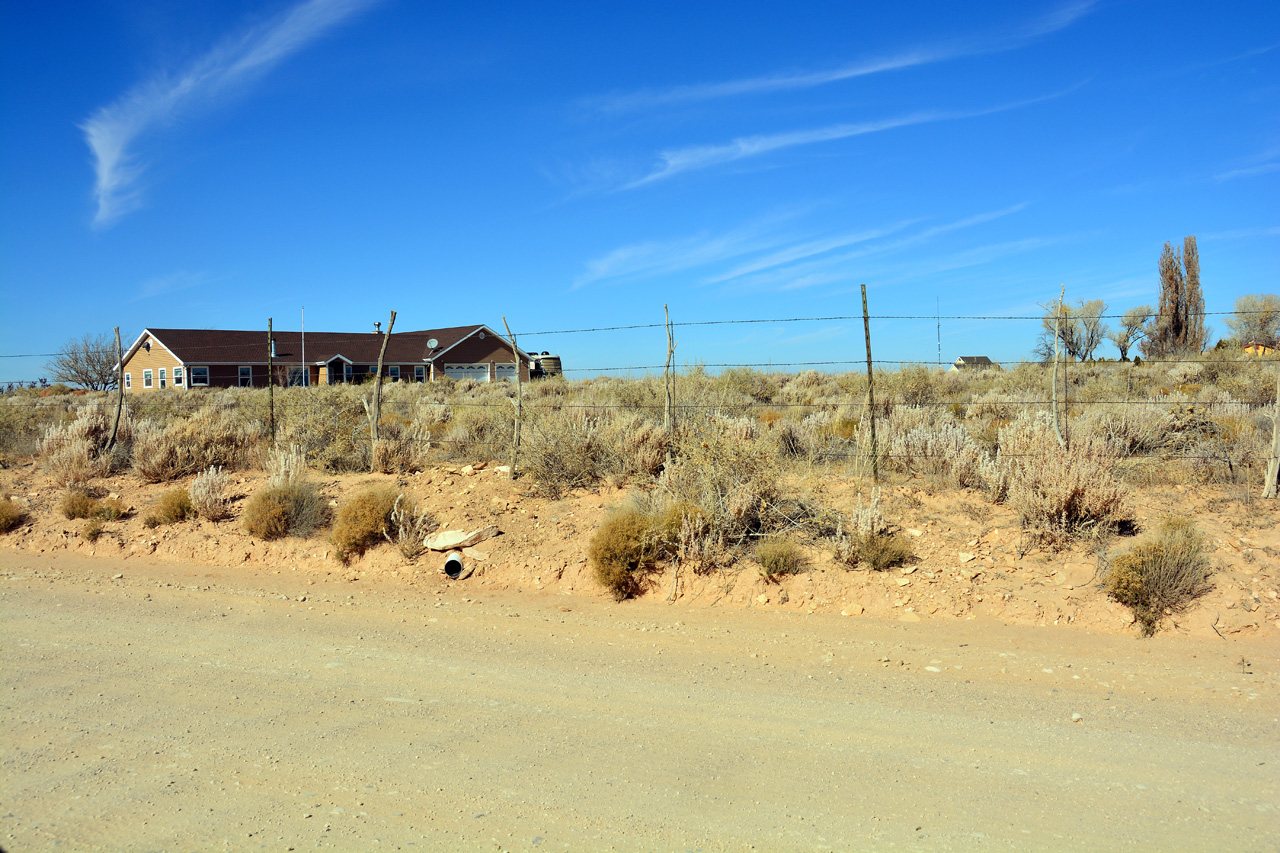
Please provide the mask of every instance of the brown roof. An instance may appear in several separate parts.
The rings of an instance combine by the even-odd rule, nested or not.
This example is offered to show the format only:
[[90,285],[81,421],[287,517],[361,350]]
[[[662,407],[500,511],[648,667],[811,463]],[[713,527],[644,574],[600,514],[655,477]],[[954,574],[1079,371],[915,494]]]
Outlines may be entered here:
[[[184,363],[229,364],[254,364],[267,362],[267,334],[265,330],[157,329],[146,329],[125,356],[130,358],[147,333]],[[487,327],[482,324],[439,329],[392,333],[387,342],[385,362],[402,364],[431,360],[470,335]],[[308,332],[305,336],[306,361],[311,364],[324,363],[336,357],[342,357],[355,364],[376,364],[383,338],[379,333]],[[282,362],[301,362],[303,357],[303,334],[297,331],[274,330],[275,360]],[[437,345],[429,350],[426,343],[435,338]]]

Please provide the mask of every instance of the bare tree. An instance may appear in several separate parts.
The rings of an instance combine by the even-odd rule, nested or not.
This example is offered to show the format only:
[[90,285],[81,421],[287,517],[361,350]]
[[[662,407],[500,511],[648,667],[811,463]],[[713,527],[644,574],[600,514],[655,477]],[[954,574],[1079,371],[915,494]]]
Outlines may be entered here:
[[48,363],[47,367],[55,381],[77,384],[90,390],[104,390],[116,387],[118,379],[115,370],[117,366],[114,338],[108,333],[95,334],[87,332],[79,338],[68,341],[56,357]]
[[1237,298],[1234,305],[1235,314],[1226,318],[1226,325],[1231,331],[1231,338],[1237,345],[1244,346],[1252,342],[1273,346],[1280,344],[1280,295],[1267,293],[1265,294],[1246,294]]
[[1128,361],[1128,350],[1135,345],[1147,335],[1149,322],[1154,312],[1152,306],[1144,304],[1128,309],[1122,316],[1119,328],[1109,333],[1108,337],[1120,352],[1120,361]]
[[1070,358],[1081,361],[1089,359],[1107,335],[1108,329],[1103,318],[1108,306],[1103,300],[1081,300],[1074,305],[1062,305],[1060,317],[1058,302],[1042,305],[1046,312],[1042,320],[1042,330],[1034,353],[1046,362],[1054,357],[1054,329],[1057,328],[1058,341],[1062,349]]
[[1195,236],[1187,236],[1182,251],[1166,241],[1159,260],[1160,294],[1158,309],[1149,326],[1147,334],[1140,346],[1145,356],[1158,357],[1203,351],[1208,342],[1209,334],[1204,322],[1204,304],[1200,281],[1198,252]]

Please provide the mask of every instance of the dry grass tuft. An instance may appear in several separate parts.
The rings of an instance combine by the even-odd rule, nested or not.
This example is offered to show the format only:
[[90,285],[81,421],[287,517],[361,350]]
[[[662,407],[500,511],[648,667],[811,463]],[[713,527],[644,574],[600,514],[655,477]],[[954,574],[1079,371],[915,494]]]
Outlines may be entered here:
[[327,523],[329,515],[329,504],[316,485],[304,479],[298,479],[281,485],[270,486],[266,489],[255,494],[246,504],[243,515],[243,525],[249,534],[265,540],[272,540],[289,536],[306,537]]
[[634,596],[643,590],[643,575],[669,548],[654,525],[653,518],[637,507],[630,506],[615,511],[608,515],[589,543],[588,555],[596,580],[614,595],[615,600],[620,601]]
[[760,541],[755,548],[755,557],[761,568],[761,573],[767,578],[772,580],[784,575],[797,574],[803,569],[805,563],[803,551],[794,541],[783,537],[771,537]]
[[1153,636],[1164,616],[1185,610],[1194,601],[1212,590],[1211,578],[1212,570],[1206,554],[1206,540],[1189,519],[1178,517],[1169,517],[1164,519],[1153,537],[1136,545],[1128,552],[1114,559],[1104,577],[1104,587],[1109,595],[1132,610],[1144,636]]
[[83,491],[74,490],[66,492],[59,505],[60,512],[68,519],[84,519],[92,517],[98,508],[98,502]]
[[425,538],[439,527],[439,521],[423,506],[418,504],[415,498],[401,493],[396,497],[395,502],[389,514],[387,526],[383,528],[382,535],[389,542],[395,545],[405,559],[411,562],[415,560],[426,551]]
[[229,489],[230,485],[230,477],[219,466],[212,466],[194,478],[188,490],[191,502],[200,517],[212,521],[222,520],[231,514]]
[[17,527],[25,518],[26,514],[19,505],[9,498],[0,499],[0,533],[9,531]]
[[157,521],[163,524],[177,523],[188,519],[195,518],[197,513],[186,488],[175,488],[167,491],[161,495],[153,514]]
[[383,538],[384,532],[392,525],[391,513],[395,508],[398,494],[388,487],[375,487],[357,494],[338,509],[332,536],[335,557],[344,564],[363,553]]

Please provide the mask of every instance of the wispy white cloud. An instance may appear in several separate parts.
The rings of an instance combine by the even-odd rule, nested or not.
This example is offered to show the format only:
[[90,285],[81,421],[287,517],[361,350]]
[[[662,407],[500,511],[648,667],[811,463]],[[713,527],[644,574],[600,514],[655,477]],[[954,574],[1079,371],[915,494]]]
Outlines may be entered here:
[[868,271],[866,264],[869,258],[890,257],[899,252],[920,247],[948,234],[981,225],[1021,211],[1027,206],[1025,202],[999,210],[985,212],[927,228],[895,239],[786,265],[781,265],[738,277],[736,287],[747,290],[771,290],[790,291],[849,281],[853,277],[865,277]]
[[980,117],[1023,107],[1060,97],[1080,87],[1076,86],[1070,89],[1040,97],[978,110],[947,112],[923,112],[875,121],[833,125],[821,128],[738,138],[726,144],[690,146],[665,150],[659,153],[659,161],[648,174],[625,185],[621,189],[633,189],[667,179],[679,174],[758,156],[778,150],[870,134],[913,125]]
[[1262,236],[1280,236],[1280,226],[1258,226],[1254,227],[1209,233],[1203,235],[1202,239],[1213,240],[1243,239]]
[[1048,14],[1014,30],[904,51],[893,55],[855,62],[827,70],[783,73],[701,84],[679,86],[657,90],[645,90],[591,99],[587,104],[607,113],[629,112],[657,107],[735,97],[804,89],[885,72],[932,64],[963,57],[1011,50],[1068,27],[1089,13],[1096,5],[1096,0],[1083,0],[1062,5]]
[[267,22],[232,35],[179,73],[158,75],[138,84],[115,101],[95,111],[81,126],[94,159],[96,208],[95,226],[105,226],[139,206],[140,200],[137,182],[145,167],[132,149],[142,135],[173,122],[182,113],[205,107],[217,99],[232,94],[343,21],[360,12],[378,0],[304,0]]
[[1256,176],[1280,170],[1280,160],[1245,167],[1231,170],[1219,174],[1215,176],[1215,181],[1222,182],[1239,178]]
[[774,248],[787,240],[778,230],[781,224],[794,218],[799,213],[791,212],[753,222],[718,235],[701,234],[665,241],[645,241],[620,247],[587,262],[586,269],[574,282],[574,289],[598,282],[642,277],[691,269],[741,257]]
[[218,280],[206,270],[193,273],[183,270],[179,270],[167,275],[157,276],[142,283],[132,301],[139,301],[188,289],[209,284]]
[[575,281],[574,288],[607,281],[634,280],[678,272],[711,269],[690,282],[703,285],[731,283],[734,290],[765,290],[786,291],[850,280],[850,276],[865,268],[865,257],[887,255],[923,245],[953,232],[982,225],[1025,209],[1026,202],[1002,209],[980,213],[906,234],[901,233],[922,220],[910,219],[830,237],[797,234],[793,223],[804,211],[789,211],[770,218],[758,220],[720,234],[701,234],[665,241],[645,241],[622,246],[586,263],[586,269]]

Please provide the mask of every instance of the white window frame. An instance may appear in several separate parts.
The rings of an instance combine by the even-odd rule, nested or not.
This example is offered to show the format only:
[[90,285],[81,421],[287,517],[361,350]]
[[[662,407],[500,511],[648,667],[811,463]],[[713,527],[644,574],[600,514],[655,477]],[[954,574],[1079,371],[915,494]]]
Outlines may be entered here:
[[126,390],[131,390],[132,386],[131,379],[131,373],[127,372],[124,375],[124,386]]
[[[252,365],[238,365],[238,387],[253,387],[253,382]],[[248,371],[248,383],[245,382],[245,371]]]
[[176,366],[173,370],[173,383],[174,387],[179,387],[183,386],[184,374],[184,368],[181,366]]
[[426,365],[414,365],[414,382],[425,382],[426,378]]
[[158,388],[163,389],[167,387],[167,368],[159,368],[158,382],[159,380]]
[[[209,385],[209,366],[192,366],[190,369],[189,381],[190,387],[194,387],[198,386],[205,387]],[[198,372],[203,374],[204,382],[197,381]]]
[[143,388],[153,388],[153,371],[150,369],[144,369],[143,374]]
[[[495,363],[493,369],[494,377],[495,381],[515,381],[519,375],[520,362],[514,362],[510,363]],[[505,377],[502,373],[504,368],[513,375]]]
[[399,365],[388,365],[388,377],[393,381],[399,381],[400,379],[401,373]]

